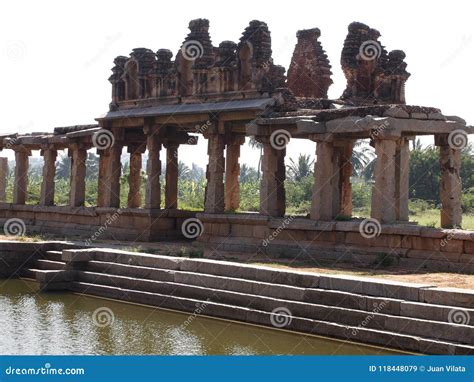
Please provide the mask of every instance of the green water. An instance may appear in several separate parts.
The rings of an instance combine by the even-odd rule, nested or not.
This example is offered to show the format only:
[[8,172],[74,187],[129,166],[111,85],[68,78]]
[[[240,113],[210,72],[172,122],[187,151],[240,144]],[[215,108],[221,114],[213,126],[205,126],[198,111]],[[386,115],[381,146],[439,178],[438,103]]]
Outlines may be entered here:
[[[235,355],[310,354],[396,354],[386,350],[355,344],[241,324],[232,322],[198,317],[157,309],[67,293],[37,293],[35,283],[21,280],[0,280],[0,354],[148,354],[171,355],[201,355],[212,354]],[[105,315],[94,314],[99,309],[107,308]]]

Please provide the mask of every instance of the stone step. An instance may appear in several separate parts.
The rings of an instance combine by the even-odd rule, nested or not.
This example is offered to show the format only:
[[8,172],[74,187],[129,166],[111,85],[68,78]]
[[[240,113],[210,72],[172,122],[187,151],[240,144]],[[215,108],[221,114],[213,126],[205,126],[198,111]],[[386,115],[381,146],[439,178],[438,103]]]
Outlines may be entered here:
[[439,305],[456,306],[472,309],[474,305],[474,292],[467,290],[458,289],[436,288],[430,284],[423,284],[407,283],[389,280],[354,276],[332,275],[303,272],[237,263],[204,259],[192,259],[167,256],[143,254],[112,250],[100,249],[91,254],[92,260],[125,264],[174,271],[181,271],[232,278],[236,278],[268,283],[288,285],[304,288],[315,288],[359,294],[368,296],[388,298],[435,304]]
[[[183,326],[187,326],[196,316],[201,315],[234,320],[272,327],[272,322],[282,323],[271,312],[220,303],[212,301],[195,299],[134,290],[82,282],[73,282],[69,285],[74,292],[114,299],[191,313],[190,315],[183,319]],[[396,331],[378,330],[372,328],[343,325],[333,322],[304,318],[296,316],[290,317],[281,317],[286,325],[278,325],[279,328],[358,342],[390,347],[404,350],[429,354],[442,354],[459,355],[474,354],[474,347],[448,341],[439,341],[429,338],[397,333]]]
[[61,262],[62,260],[62,252],[60,251],[47,251],[42,258],[46,260],[57,261]]
[[26,268],[21,271],[21,277],[29,279],[36,280],[36,275],[38,271],[38,269],[30,268],[26,269]]
[[43,270],[61,270],[65,269],[65,263],[60,261],[55,261],[42,259],[38,259],[36,262],[36,268]]
[[474,328],[470,326],[447,323],[378,313],[377,311],[371,312],[297,301],[291,301],[285,299],[237,292],[172,282],[166,282],[99,273],[78,271],[78,281],[93,284],[104,285],[129,290],[137,290],[148,292],[214,302],[269,312],[282,307],[289,310],[294,315],[299,317],[332,322],[344,325],[365,327],[377,330],[388,330],[405,334],[419,336],[428,336],[436,339],[464,343],[474,338]]
[[367,296],[354,293],[313,288],[305,288],[219,276],[190,272],[167,270],[154,268],[111,263],[107,262],[92,261],[87,264],[86,271],[160,281],[173,282],[211,288],[296,301],[306,302],[352,309],[431,320],[435,321],[448,322],[452,321],[453,312],[460,311],[468,318],[463,320],[474,326],[474,309],[436,305],[388,298]]

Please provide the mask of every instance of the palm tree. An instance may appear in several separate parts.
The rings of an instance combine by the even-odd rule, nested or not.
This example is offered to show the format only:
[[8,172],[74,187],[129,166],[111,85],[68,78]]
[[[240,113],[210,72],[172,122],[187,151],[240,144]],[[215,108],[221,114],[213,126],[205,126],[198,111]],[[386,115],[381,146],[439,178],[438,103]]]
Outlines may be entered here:
[[290,163],[287,167],[290,178],[295,181],[299,181],[304,178],[312,174],[312,167],[314,163],[314,160],[311,160],[310,155],[303,154],[299,154],[298,160],[296,164],[292,157]]
[[179,161],[178,166],[178,177],[181,179],[189,179],[191,174],[191,171],[187,165],[181,161]]
[[364,176],[366,170],[374,159],[374,153],[370,146],[369,147],[365,141],[355,141],[354,148],[352,154],[352,164],[354,175],[359,176]]
[[249,166],[245,164],[242,164],[240,168],[239,182],[242,183],[248,183],[254,181],[258,179],[257,172],[254,168]]
[[263,144],[259,142],[254,138],[256,137],[251,137],[249,141],[249,144],[251,148],[256,148],[260,150],[259,161],[258,160],[257,173],[257,177],[258,181],[260,179],[261,169],[262,160],[263,154]]
[[56,173],[56,177],[59,179],[68,179],[70,178],[71,166],[71,161],[70,157],[66,155],[62,155],[59,160],[57,166]]

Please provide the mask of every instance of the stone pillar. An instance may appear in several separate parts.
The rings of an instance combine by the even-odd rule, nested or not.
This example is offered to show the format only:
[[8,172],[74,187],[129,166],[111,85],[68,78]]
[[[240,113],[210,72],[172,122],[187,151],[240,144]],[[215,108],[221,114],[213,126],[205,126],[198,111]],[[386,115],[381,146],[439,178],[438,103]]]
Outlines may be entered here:
[[239,160],[240,154],[240,147],[245,141],[245,136],[233,136],[227,144],[226,155],[226,162],[225,169],[226,167],[225,180],[225,211],[234,211],[238,209],[240,205],[240,186],[239,182],[240,168]]
[[7,186],[8,170],[8,158],[0,158],[0,202],[6,202],[6,190]]
[[396,220],[402,222],[409,222],[409,156],[410,158],[409,141],[407,138],[401,138],[397,143],[396,154],[395,158],[396,162],[395,175],[396,185],[395,189],[396,211]]
[[98,184],[97,207],[105,207],[106,203],[108,188],[109,181],[108,176],[108,171],[110,159],[110,150],[97,150],[97,155],[99,155],[99,165]]
[[129,145],[128,148],[128,153],[130,153],[130,172],[128,180],[129,185],[128,204],[127,203],[128,208],[139,208],[141,205],[141,180],[142,158],[142,154],[145,148],[145,145]]
[[105,203],[107,207],[120,208],[120,179],[122,170],[121,159],[122,150],[122,146],[119,142],[115,141],[114,145],[108,149],[109,151],[109,158],[107,162],[108,166],[107,170],[108,174],[108,184],[106,185],[107,189]]
[[310,215],[311,219],[316,220],[325,220],[329,221],[334,219],[340,210],[340,183],[339,158],[333,144],[333,135],[319,137],[312,139],[317,142],[316,149],[316,161],[314,167],[314,184],[312,192],[312,203]]
[[340,174],[339,179],[340,199],[338,215],[350,217],[352,214],[352,188],[351,179],[353,168],[352,164],[353,142],[351,141],[342,141],[337,143],[337,148],[336,152],[338,156]]
[[147,135],[148,162],[147,163],[147,176],[148,178],[146,190],[146,200],[145,207],[151,209],[159,209],[161,205],[161,194],[160,181],[161,169],[160,152],[162,145],[162,140],[159,133],[160,133],[158,126],[153,127],[147,126],[143,129]]
[[374,171],[375,182],[372,191],[371,217],[377,220],[381,223],[394,223],[397,219],[397,196],[399,192],[396,187],[401,183],[397,181],[396,171],[397,165],[397,141],[392,139],[375,139],[375,145],[376,161]]
[[69,204],[71,207],[75,207],[84,206],[85,198],[85,182],[86,170],[87,150],[82,146],[78,144],[73,144],[69,150],[69,155],[71,158],[71,174],[70,185]]
[[170,142],[166,144],[167,153],[166,170],[165,197],[165,208],[170,209],[178,209],[178,175],[179,177],[178,168],[179,163],[178,158],[178,151],[179,143]]
[[209,134],[208,139],[208,162],[206,175],[207,179],[206,193],[205,208],[205,212],[210,213],[224,213],[224,179],[225,163],[224,152],[225,144],[224,135],[216,131]]
[[29,156],[31,155],[31,151],[27,149],[22,147],[23,148],[15,148],[15,175],[13,193],[13,204],[25,204],[27,197],[28,174],[29,164]]
[[441,217],[441,228],[451,228],[460,227],[462,223],[462,210],[461,206],[462,188],[462,184],[460,176],[461,158],[461,150],[457,150],[450,147],[447,134],[440,134],[435,136],[435,144],[440,147],[440,176],[441,174],[440,185]]
[[261,214],[275,217],[284,216],[286,199],[284,183],[286,175],[284,159],[285,159],[286,149],[284,148],[280,150],[274,148],[270,143],[270,139],[266,137],[258,138],[258,141],[263,144],[262,173],[262,177],[260,189],[260,212]]
[[42,180],[40,200],[40,205],[45,206],[50,206],[54,205],[55,185],[56,163],[57,154],[57,150],[49,148],[41,149],[41,154],[44,158],[44,162],[42,175],[43,179]]

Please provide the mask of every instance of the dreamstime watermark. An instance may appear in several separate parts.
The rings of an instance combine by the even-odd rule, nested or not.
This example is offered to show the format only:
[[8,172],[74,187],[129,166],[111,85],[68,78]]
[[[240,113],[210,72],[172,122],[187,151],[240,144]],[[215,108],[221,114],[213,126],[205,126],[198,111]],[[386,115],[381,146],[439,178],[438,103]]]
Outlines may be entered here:
[[[208,130],[211,125],[212,127],[212,122],[208,119],[205,123],[201,124],[196,124],[194,129],[194,133],[199,134],[203,134]],[[198,136],[190,136],[190,137],[187,142],[187,144],[192,145],[197,144],[198,140]],[[178,153],[176,150],[175,155],[176,157]]]
[[445,247],[448,243],[448,242],[454,238],[454,232],[449,232],[445,238],[441,240],[440,245],[441,247]]
[[278,307],[272,310],[270,317],[270,321],[273,326],[277,328],[282,328],[287,326],[291,324],[293,317],[291,312],[288,308],[284,307]]
[[472,35],[468,36],[464,35],[461,39],[460,43],[456,49],[440,64],[440,67],[443,68],[449,65],[461,52],[465,50],[467,46],[469,46],[472,42]]
[[7,220],[4,224],[3,229],[6,236],[23,236],[26,232],[26,226],[25,222],[21,219],[17,218],[12,218]]
[[85,368],[53,368],[50,363],[45,363],[44,366],[38,367],[25,367],[17,368],[19,367],[10,366],[5,369],[5,375],[11,376],[40,375],[85,375]]
[[448,322],[454,324],[464,325],[468,325],[471,319],[470,314],[468,311],[460,309],[453,309],[449,311],[448,316]]
[[100,238],[102,235],[109,227],[111,225],[116,221],[117,221],[123,212],[121,209],[117,209],[111,216],[108,216],[103,225],[91,235],[91,237],[86,240],[85,243],[86,246],[91,246],[93,242]]
[[451,148],[455,150],[461,150],[468,146],[468,135],[464,130],[458,129],[450,132],[448,136],[448,143]]
[[377,314],[381,312],[387,304],[389,302],[385,301],[383,301],[379,304],[375,303],[373,304],[374,308],[365,318],[359,325],[358,327],[353,329],[352,332],[352,336],[357,336],[359,332],[360,329],[363,328],[367,327],[370,323],[375,317],[375,314]]
[[190,40],[185,42],[181,48],[181,52],[184,59],[191,61],[195,61],[197,59],[202,57],[204,53],[204,49],[202,44],[199,41],[195,40]]
[[380,235],[382,230],[382,228],[381,224],[377,219],[371,218],[365,218],[359,225],[359,231],[361,235],[362,236],[367,239],[371,239],[376,237]]
[[114,135],[111,131],[104,129],[100,129],[100,130],[94,133],[92,137],[92,143],[95,148],[99,150],[104,150],[108,149],[114,145],[115,141]]
[[367,40],[362,43],[359,48],[359,52],[358,57],[359,58],[366,61],[372,61],[380,58],[382,52],[382,48],[379,42],[374,40]]
[[92,317],[92,321],[95,326],[102,328],[110,326],[115,322],[115,316],[113,312],[110,308],[106,307],[100,307],[93,312]]
[[7,42],[4,48],[4,55],[9,59],[13,61],[20,61],[24,59],[26,55],[27,50],[26,45],[23,41],[19,40],[13,40]]
[[390,124],[388,120],[385,120],[379,125],[375,128],[371,130],[370,134],[370,138],[373,139],[377,138],[384,130],[390,126]]
[[291,216],[284,219],[281,225],[278,226],[268,237],[263,240],[262,244],[265,248],[266,247],[270,244],[270,242],[277,238],[280,233],[294,220],[294,216]]
[[196,303],[196,308],[193,312],[186,320],[182,325],[183,329],[189,326],[195,319],[205,311],[210,301],[210,298],[207,298],[205,303]]
[[281,150],[285,149],[289,142],[291,138],[291,134],[286,130],[282,129],[278,129],[273,132],[270,136],[270,143],[273,148],[277,150]]
[[202,235],[204,231],[204,226],[202,222],[198,219],[196,218],[187,218],[183,223],[181,227],[181,230],[184,237],[188,239],[195,239]]

